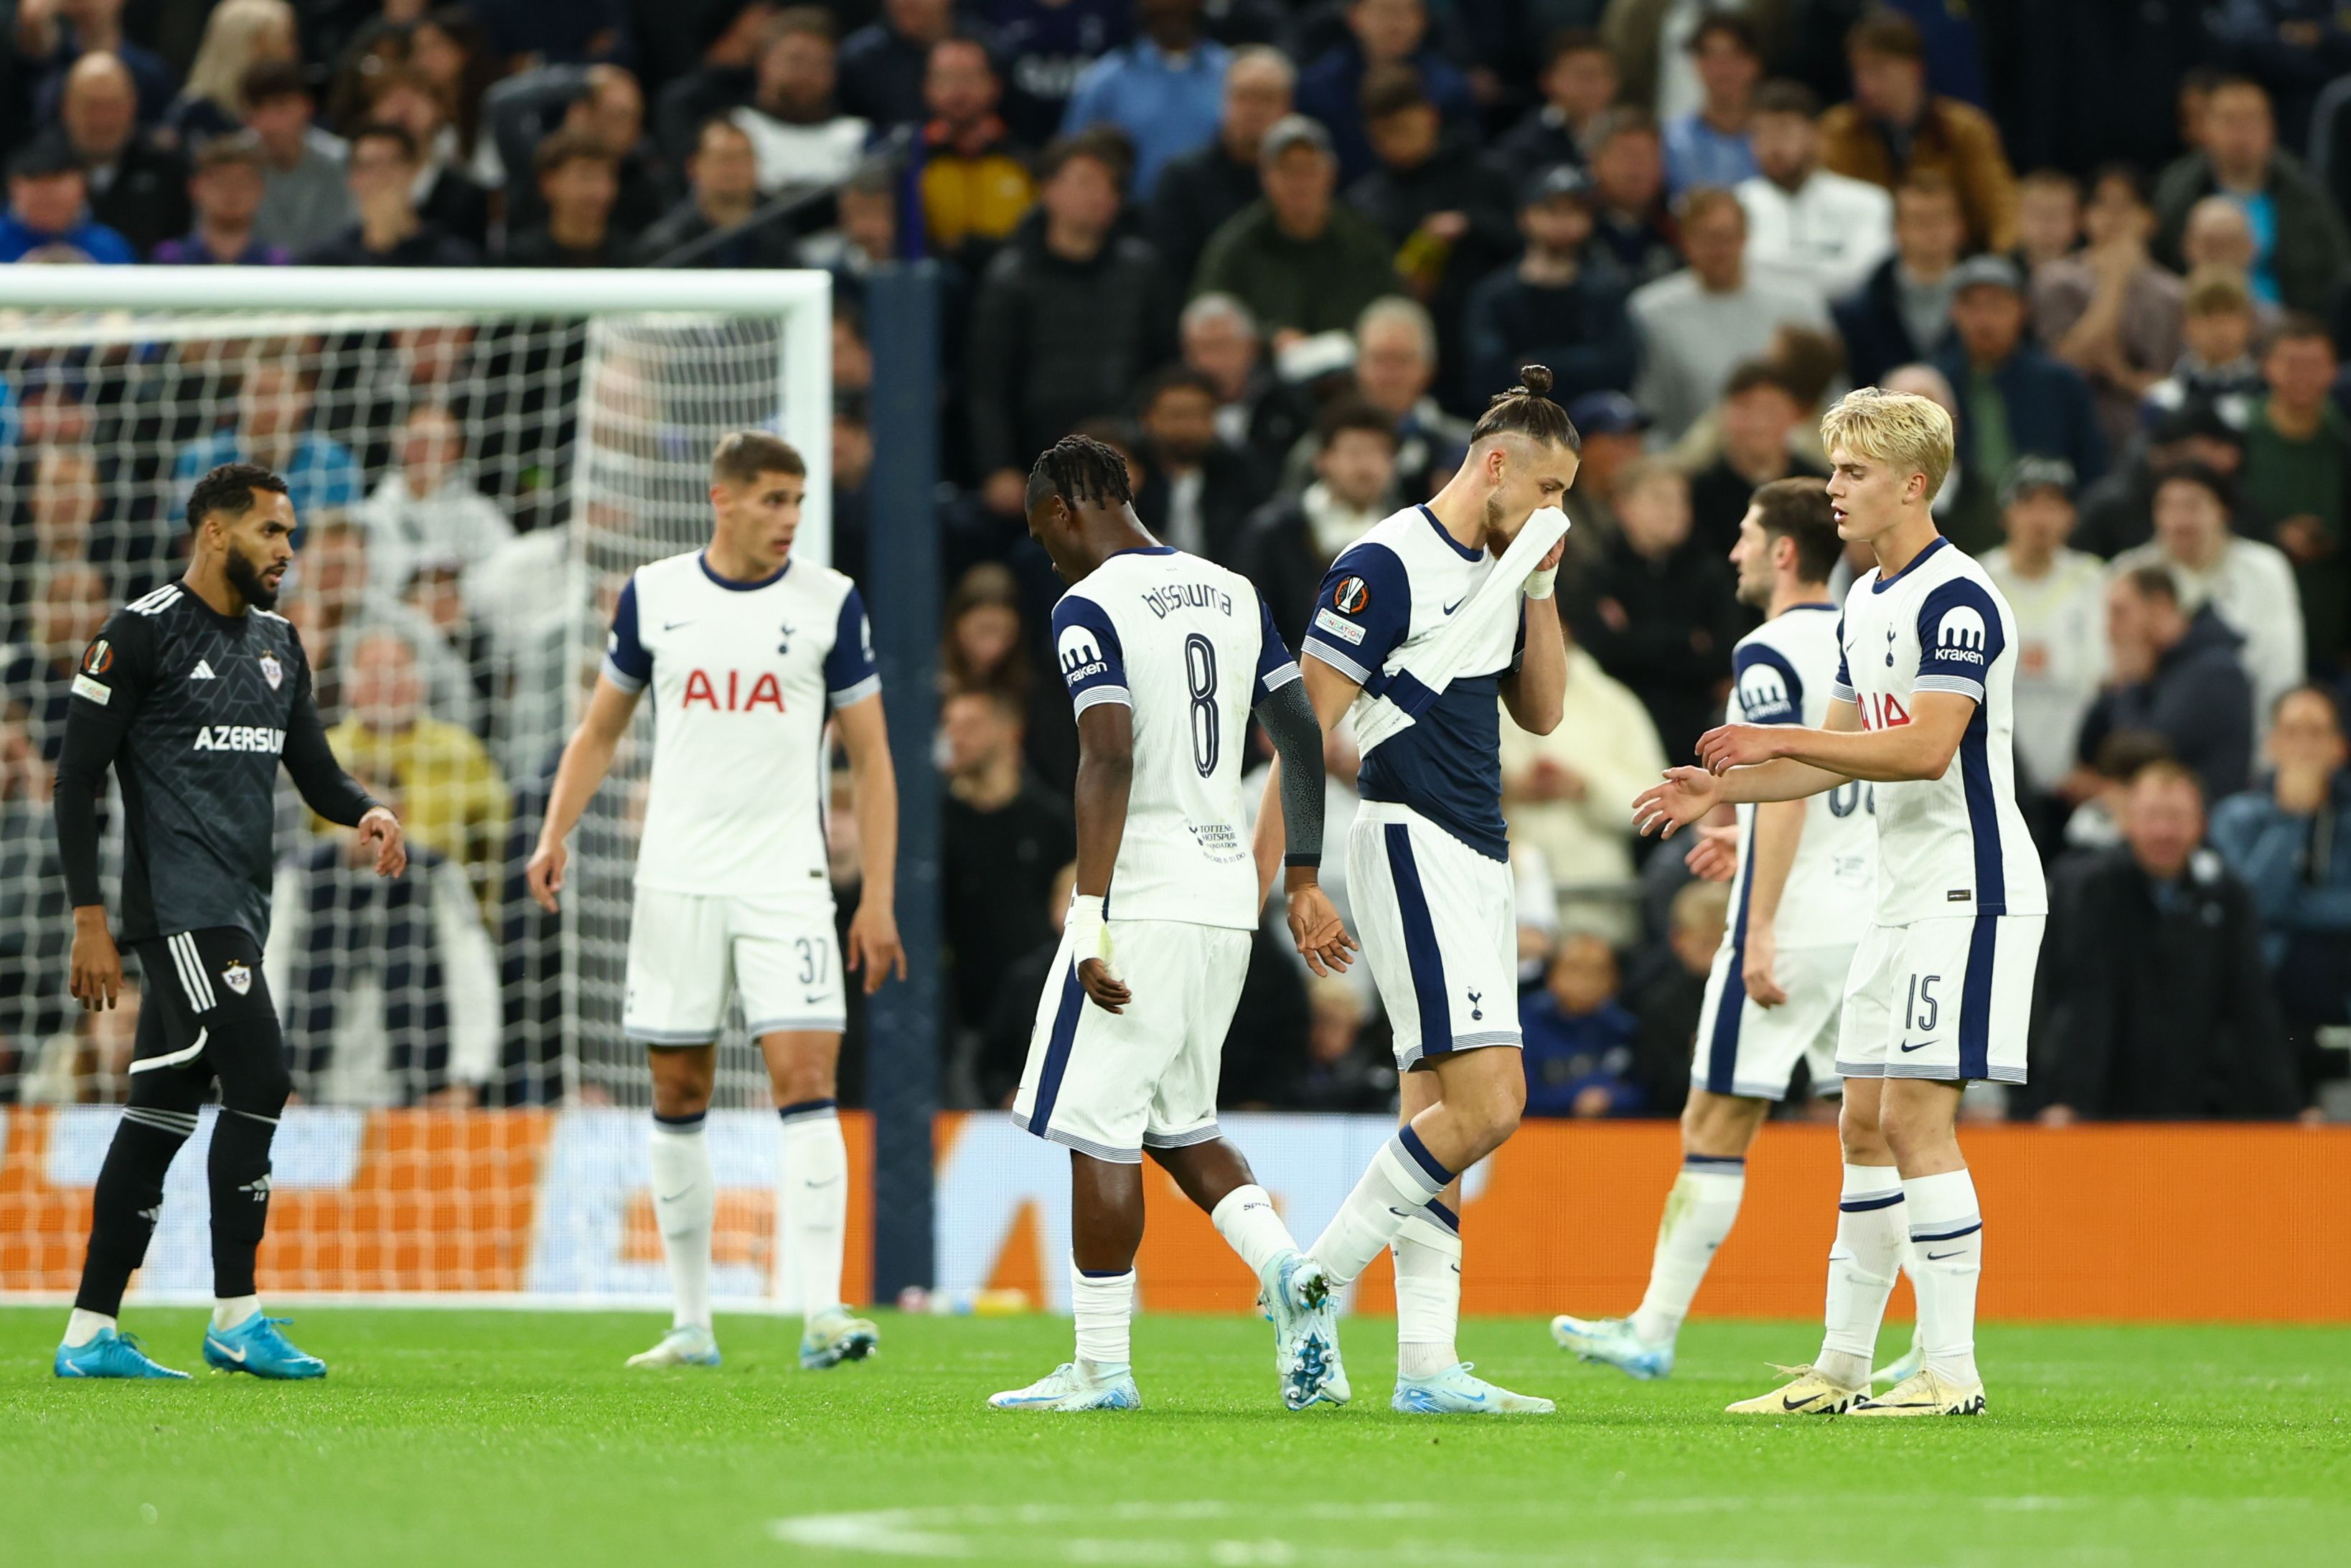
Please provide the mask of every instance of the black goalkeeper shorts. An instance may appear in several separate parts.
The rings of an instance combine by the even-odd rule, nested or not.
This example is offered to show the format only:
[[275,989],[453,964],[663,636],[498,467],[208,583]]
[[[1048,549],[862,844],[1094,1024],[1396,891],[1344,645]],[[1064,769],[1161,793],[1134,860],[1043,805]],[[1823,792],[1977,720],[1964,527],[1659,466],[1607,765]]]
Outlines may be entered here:
[[278,1020],[262,970],[261,952],[250,935],[237,927],[214,927],[132,943],[144,981],[131,1070],[135,1086],[139,1077],[169,1069],[210,1077],[235,1077],[236,1065],[257,1061],[283,1068],[284,1047]]

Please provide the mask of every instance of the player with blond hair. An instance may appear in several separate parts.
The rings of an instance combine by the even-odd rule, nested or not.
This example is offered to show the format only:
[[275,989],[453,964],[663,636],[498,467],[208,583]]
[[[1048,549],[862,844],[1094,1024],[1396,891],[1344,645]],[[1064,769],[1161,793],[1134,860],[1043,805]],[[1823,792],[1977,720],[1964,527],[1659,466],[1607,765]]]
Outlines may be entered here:
[[[2024,1082],[2026,1023],[2047,901],[2041,869],[2015,800],[2011,745],[2017,630],[2012,612],[1983,570],[1938,534],[1929,508],[1954,456],[1949,415],[1928,399],[1869,387],[1847,394],[1822,422],[1833,468],[1827,489],[1843,538],[1870,544],[1877,564],[1850,590],[1838,635],[1842,657],[1823,726],[1727,725],[1701,737],[1699,768],[1677,768],[1634,803],[1640,831],[1672,832],[1723,804],[1798,800],[1859,781],[1875,784],[1879,870],[1876,907],[1846,983],[1835,1067],[1846,1082],[1841,1124],[1844,1167],[1822,1352],[1780,1389],[1729,1407],[1736,1414],[1979,1415],[1986,1402],[1974,1355],[1973,1326],[1983,1238],[1977,1195],[1955,1134],[1961,1096],[1969,1082]],[[1868,1393],[1875,1340],[1905,1246],[1912,1246],[1925,1362],[1917,1373],[1874,1399]]]

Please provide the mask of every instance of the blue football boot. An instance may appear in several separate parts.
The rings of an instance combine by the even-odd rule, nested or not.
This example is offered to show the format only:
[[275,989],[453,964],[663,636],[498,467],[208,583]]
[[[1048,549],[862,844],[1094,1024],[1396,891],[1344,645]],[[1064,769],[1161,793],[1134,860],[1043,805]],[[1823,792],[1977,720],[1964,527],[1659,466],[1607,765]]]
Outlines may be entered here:
[[161,1365],[144,1354],[138,1338],[108,1327],[80,1346],[58,1346],[53,1364],[54,1375],[64,1378],[145,1379],[188,1380],[191,1375]]
[[323,1361],[300,1351],[277,1331],[291,1319],[269,1318],[257,1311],[242,1322],[229,1329],[208,1328],[203,1348],[204,1359],[212,1368],[231,1373],[247,1373],[270,1380],[301,1380],[325,1377],[328,1368]]

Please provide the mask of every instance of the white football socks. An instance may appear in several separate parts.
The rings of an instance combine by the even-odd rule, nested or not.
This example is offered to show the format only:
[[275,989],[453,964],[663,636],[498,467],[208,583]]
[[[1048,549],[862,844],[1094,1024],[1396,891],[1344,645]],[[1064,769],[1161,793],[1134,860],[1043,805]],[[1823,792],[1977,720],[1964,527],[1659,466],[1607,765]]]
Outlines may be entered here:
[[1351,1283],[1380,1251],[1388,1248],[1405,1223],[1444,1190],[1455,1176],[1431,1155],[1416,1133],[1407,1124],[1377,1151],[1353,1190],[1309,1251],[1326,1269],[1334,1288]]
[[1817,1364],[1822,1374],[1845,1387],[1867,1387],[1882,1315],[1898,1272],[1901,1252],[1907,1240],[1903,1186],[1894,1166],[1844,1166],[1838,1227],[1829,1260],[1823,1344]]
[[841,1281],[847,1207],[847,1156],[834,1101],[828,1099],[782,1106],[782,1231],[785,1242],[787,1298],[809,1319],[841,1305]]
[[1965,1169],[1903,1180],[1908,1220],[1907,1234],[1914,1249],[1913,1270],[1927,1368],[1962,1386],[1979,1381],[1973,1340],[1976,1301],[1982,1258],[1982,1223],[1970,1173]]
[[716,1192],[704,1115],[684,1118],[654,1118],[649,1141],[651,1186],[656,1218],[669,1268],[674,1296],[673,1328],[711,1329],[710,1282],[712,1243]]
[[1741,1203],[1745,1179],[1743,1157],[1689,1155],[1668,1196],[1659,1224],[1649,1282],[1644,1299],[1629,1321],[1636,1337],[1647,1345],[1672,1343],[1717,1251],[1730,1232]]
[[1391,1243],[1395,1264],[1399,1376],[1423,1378],[1448,1368],[1460,1360],[1456,1347],[1463,1251],[1457,1217],[1438,1199],[1433,1199],[1403,1224]]
[[1248,1185],[1234,1188],[1211,1210],[1211,1218],[1218,1232],[1255,1276],[1261,1278],[1269,1262],[1284,1251],[1296,1249],[1295,1239],[1262,1186]]
[[211,1325],[214,1330],[225,1330],[234,1328],[258,1313],[260,1310],[260,1301],[256,1293],[233,1298],[217,1298],[212,1313]]
[[101,1332],[117,1328],[117,1319],[113,1316],[74,1308],[70,1312],[68,1325],[62,1343],[67,1348],[78,1348],[88,1343]]
[[1071,1266],[1071,1303],[1075,1327],[1075,1355],[1081,1370],[1095,1380],[1127,1370],[1131,1360],[1130,1339],[1136,1279],[1134,1269],[1113,1274],[1090,1274],[1072,1262]]

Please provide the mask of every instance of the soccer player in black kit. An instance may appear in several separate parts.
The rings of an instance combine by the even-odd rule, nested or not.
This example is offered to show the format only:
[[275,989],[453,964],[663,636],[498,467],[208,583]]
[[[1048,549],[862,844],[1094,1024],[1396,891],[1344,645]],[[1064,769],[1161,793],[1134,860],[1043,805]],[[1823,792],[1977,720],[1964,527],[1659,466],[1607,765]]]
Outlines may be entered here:
[[254,1266],[268,1208],[272,1135],[291,1086],[277,1019],[261,969],[272,880],[275,776],[281,758],[306,802],[327,821],[358,828],[381,875],[398,875],[407,863],[402,828],[392,811],[371,799],[332,757],[313,700],[311,670],[293,625],[271,611],[293,554],[294,513],[284,479],[259,466],[232,463],[209,471],[188,501],[192,561],[184,577],[117,610],[86,651],[75,676],[54,798],[58,843],[74,913],[70,992],[89,1010],[115,1006],[123,969],[99,887],[99,810],[110,766],[119,778],[126,821],[120,932],[140,963],[144,987],[126,1108],[96,1185],[91,1234],[75,1309],[53,1368],[68,1377],[185,1377],[152,1361],[115,1323],[129,1277],[142,1260],[162,1206],[166,1172],[217,1082],[221,1102],[207,1160],[217,1303],[202,1350],[210,1366],[276,1378],[322,1377],[326,1364],[294,1348],[259,1308]]

